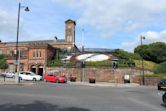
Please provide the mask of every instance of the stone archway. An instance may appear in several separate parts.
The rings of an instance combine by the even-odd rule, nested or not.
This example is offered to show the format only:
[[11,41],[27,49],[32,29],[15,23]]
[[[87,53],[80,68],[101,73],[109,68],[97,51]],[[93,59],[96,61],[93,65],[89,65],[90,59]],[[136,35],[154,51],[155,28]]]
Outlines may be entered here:
[[35,65],[31,65],[31,66],[30,70],[35,73],[36,73],[37,69],[37,66]]

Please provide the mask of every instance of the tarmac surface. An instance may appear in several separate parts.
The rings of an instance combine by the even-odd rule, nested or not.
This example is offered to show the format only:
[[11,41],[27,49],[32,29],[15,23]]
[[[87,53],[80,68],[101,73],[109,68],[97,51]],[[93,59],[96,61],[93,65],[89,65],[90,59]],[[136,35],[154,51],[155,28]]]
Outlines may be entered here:
[[21,81],[22,85],[12,84],[13,80],[9,81],[4,84],[1,80],[0,91],[0,111],[165,111],[166,109],[162,102],[161,95],[157,90],[157,87],[150,87],[130,85],[128,84],[124,86],[118,85],[121,87],[107,85],[106,83],[101,83],[91,84],[84,82],[83,83],[77,82],[71,83],[69,82],[66,84],[43,82],[36,82],[34,83],[30,81]]

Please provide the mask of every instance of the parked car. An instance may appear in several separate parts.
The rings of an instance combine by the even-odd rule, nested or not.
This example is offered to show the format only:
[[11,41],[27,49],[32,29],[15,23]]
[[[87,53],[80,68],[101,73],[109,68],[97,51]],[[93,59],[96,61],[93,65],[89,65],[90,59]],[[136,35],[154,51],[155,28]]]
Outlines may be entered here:
[[44,81],[48,82],[61,83],[66,83],[67,82],[67,78],[64,76],[58,76],[51,74],[45,74],[43,80],[44,78]]
[[163,102],[166,107],[166,92],[165,92],[162,97]]
[[158,86],[158,90],[166,91],[166,79],[163,79],[159,81]]
[[21,71],[23,72],[19,72],[19,78],[20,80],[24,80],[37,81],[42,80],[42,76],[38,75],[33,72],[27,71]]
[[164,105],[166,105],[166,79],[163,79],[159,81],[158,86],[158,90],[163,92],[162,100],[163,100]]
[[14,78],[15,77],[15,73],[13,72],[2,72],[1,76],[4,76],[8,78]]

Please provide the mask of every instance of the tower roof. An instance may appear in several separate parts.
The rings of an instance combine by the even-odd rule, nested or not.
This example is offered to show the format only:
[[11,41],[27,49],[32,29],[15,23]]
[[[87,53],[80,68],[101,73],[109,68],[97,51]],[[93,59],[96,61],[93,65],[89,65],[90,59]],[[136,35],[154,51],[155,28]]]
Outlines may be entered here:
[[76,24],[77,23],[73,20],[69,19],[64,22],[66,23],[74,23],[75,26]]

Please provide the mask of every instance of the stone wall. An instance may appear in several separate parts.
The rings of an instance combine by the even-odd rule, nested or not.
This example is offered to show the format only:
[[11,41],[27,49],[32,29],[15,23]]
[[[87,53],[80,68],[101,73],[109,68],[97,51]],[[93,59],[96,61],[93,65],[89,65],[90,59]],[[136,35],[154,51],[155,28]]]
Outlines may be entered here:
[[[157,86],[157,85],[161,79],[162,79],[164,78],[154,77],[150,77],[146,78],[145,76],[145,85],[148,86]],[[137,76],[135,78],[134,76],[134,81],[132,82],[137,83],[139,83],[137,84],[143,85],[142,80],[143,79]]]
[[[61,68],[57,67],[48,67],[46,71],[48,72],[46,73],[52,73],[58,75],[66,75],[68,77],[72,76],[76,76],[77,77],[77,81],[81,81],[79,80],[85,81],[89,81],[87,80],[91,77],[95,77],[96,79],[96,81],[105,82],[113,82],[124,83],[124,75],[126,75],[126,74],[130,76],[130,82],[134,82],[138,83],[141,81],[137,80],[136,79],[137,75],[140,75],[140,70],[138,69],[120,69],[104,68],[67,68],[59,67]],[[151,72],[145,72],[148,73],[153,73]]]

